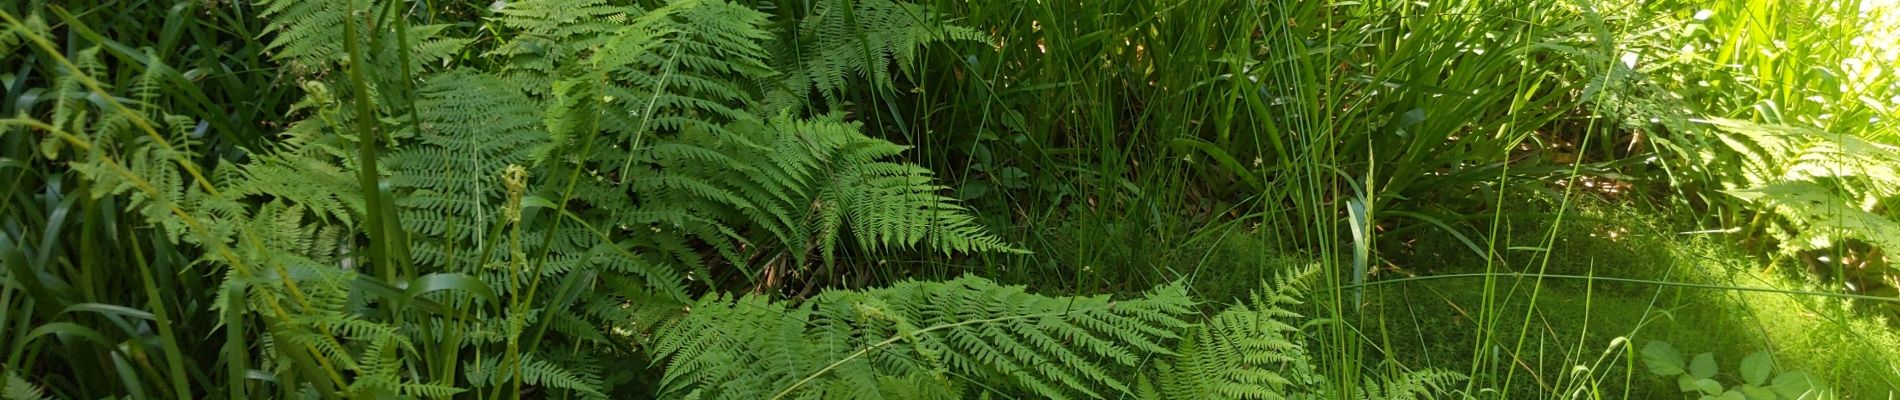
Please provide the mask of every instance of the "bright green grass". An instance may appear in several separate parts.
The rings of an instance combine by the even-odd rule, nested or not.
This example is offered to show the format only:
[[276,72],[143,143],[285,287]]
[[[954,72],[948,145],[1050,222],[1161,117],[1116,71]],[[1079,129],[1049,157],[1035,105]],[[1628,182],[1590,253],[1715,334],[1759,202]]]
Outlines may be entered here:
[[[1806,295],[1676,287],[1596,280],[1546,280],[1534,303],[1529,299],[1534,277],[1500,279],[1503,305],[1495,315],[1500,359],[1485,359],[1478,370],[1491,375],[1508,398],[1547,397],[1578,391],[1613,398],[1677,398],[1675,383],[1651,376],[1637,360],[1632,374],[1630,354],[1651,340],[1667,341],[1688,354],[1712,352],[1728,374],[1746,354],[1768,350],[1783,370],[1801,370],[1822,378],[1847,398],[1883,398],[1900,388],[1900,336],[1868,313],[1846,310],[1840,300]],[[1622,210],[1581,212],[1587,219],[1561,227],[1547,274],[1587,276],[1799,291],[1813,288],[1761,267],[1767,263],[1743,255],[1721,236],[1685,235],[1629,223],[1657,217]],[[1473,341],[1481,330],[1474,323],[1484,288],[1482,280],[1452,278],[1387,285],[1371,291],[1361,322],[1367,335],[1407,367],[1469,368]],[[1397,262],[1438,274],[1482,272],[1482,267],[1453,244],[1426,238],[1414,244],[1416,258]],[[1519,235],[1499,247],[1532,247],[1541,235],[1523,235],[1524,231],[1543,232],[1543,223],[1509,223]],[[1536,251],[1520,248],[1507,253],[1504,271],[1531,264]]]
[[[1503,391],[1501,398],[1553,398],[1581,392],[1607,398],[1676,398],[1675,382],[1652,377],[1631,354],[1652,339],[1666,341],[1687,354],[1712,352],[1727,375],[1745,354],[1768,350],[1782,370],[1803,370],[1828,382],[1847,398],[1883,398],[1900,387],[1900,335],[1864,310],[1847,310],[1842,300],[1806,295],[1675,287],[1599,280],[1547,279],[1528,313],[1534,277],[1498,279],[1499,303],[1492,311],[1495,359],[1486,359],[1477,368],[1482,388]],[[1232,302],[1277,272],[1313,262],[1275,245],[1270,232],[1248,224],[1212,222],[1188,216],[1147,217],[1085,210],[1053,217],[1039,229],[1020,232],[1037,255],[1020,264],[995,263],[979,274],[1055,292],[1132,292],[1184,278],[1211,309]],[[1764,261],[1747,256],[1719,234],[1683,234],[1647,223],[1669,219],[1665,215],[1593,203],[1572,212],[1558,232],[1547,274],[1600,277],[1798,291],[1824,291],[1790,278],[1794,272],[1763,270]],[[1478,339],[1484,281],[1479,278],[1445,278],[1372,286],[1365,291],[1365,306],[1348,316],[1369,350],[1366,365],[1377,365],[1387,357],[1411,370],[1431,367],[1471,371],[1473,342]],[[1449,236],[1418,235],[1381,245],[1386,262],[1370,281],[1433,275],[1483,272],[1483,263]],[[1550,229],[1548,215],[1524,214],[1503,222],[1497,247],[1505,252],[1499,271],[1533,271],[1540,255],[1535,249]]]

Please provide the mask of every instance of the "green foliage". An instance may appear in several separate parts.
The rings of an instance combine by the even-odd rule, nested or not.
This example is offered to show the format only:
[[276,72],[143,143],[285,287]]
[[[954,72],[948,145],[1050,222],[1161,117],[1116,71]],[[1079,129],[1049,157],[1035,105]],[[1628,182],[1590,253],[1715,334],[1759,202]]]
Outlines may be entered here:
[[774,54],[781,64],[781,70],[790,72],[782,83],[794,98],[807,99],[815,92],[823,97],[830,106],[836,107],[855,78],[864,80],[872,91],[888,94],[896,90],[891,68],[893,64],[906,74],[912,74],[921,48],[942,42],[955,41],[986,42],[988,38],[977,30],[939,22],[943,18],[927,6],[892,0],[825,0],[810,3],[797,22],[797,30],[787,30],[790,36],[781,39],[786,45]]
[[1755,400],[1836,398],[1836,394],[1824,384],[1800,371],[1775,373],[1772,358],[1767,352],[1752,353],[1740,361],[1737,373],[1726,377],[1739,380],[1726,388],[1718,375],[1720,369],[1712,353],[1700,353],[1685,363],[1682,354],[1666,341],[1651,341],[1641,349],[1641,356],[1650,373],[1666,379],[1673,377],[1680,391],[1706,399],[1742,399]]
[[5,375],[4,386],[0,386],[0,397],[9,400],[47,400],[52,398],[45,395],[43,389],[22,378],[14,371],[8,370]]
[[1781,256],[1813,264],[1816,272],[1863,293],[1890,295],[1900,293],[1888,256],[1899,243],[1889,205],[1900,191],[1895,184],[1894,130],[1900,83],[1890,66],[1899,55],[1890,44],[1896,36],[1894,8],[1852,3],[1789,3],[1737,0],[1696,2],[1661,2],[1630,10],[1625,61],[1629,74],[1601,110],[1626,117],[1625,127],[1641,134],[1660,162],[1660,178],[1679,190],[1678,200],[1702,209],[1703,224],[1733,228]]
[[[744,179],[757,186],[735,188],[771,215],[780,216],[776,221],[810,221],[797,225],[776,227],[775,232],[806,232],[810,237],[788,237],[780,239],[787,244],[815,245],[827,265],[833,264],[839,237],[849,227],[860,245],[874,249],[906,249],[920,246],[941,251],[1020,251],[984,231],[962,207],[940,193],[948,189],[935,183],[929,171],[915,165],[880,161],[900,154],[908,148],[861,135],[859,124],[842,122],[832,118],[804,121],[781,117],[762,125],[739,129],[751,132],[770,151],[747,158],[757,161],[730,177]],[[795,247],[801,255],[811,250]]]
[[[360,31],[371,32],[374,27],[383,26],[372,34],[356,36],[357,45],[372,49],[365,63],[376,63],[379,70],[395,72],[403,59],[410,62],[409,68],[418,70],[429,62],[446,59],[459,51],[471,39],[440,36],[448,25],[392,26],[387,8],[401,3],[369,0],[357,0],[310,2],[287,0],[267,0],[257,2],[257,17],[267,21],[264,30],[272,35],[264,50],[293,71],[304,74],[321,74],[333,72],[351,61],[345,46],[345,24],[356,24]],[[367,11],[377,11],[376,18],[351,18],[349,14]],[[393,77],[377,76],[378,84],[395,84]],[[410,52],[407,59],[398,56],[398,52]]]
[[1396,399],[1438,398],[1448,394],[1456,383],[1466,378],[1461,374],[1443,370],[1411,371],[1382,379],[1368,378],[1352,395],[1336,392],[1336,386],[1329,385],[1304,344],[1301,324],[1306,317],[1290,309],[1302,303],[1317,270],[1310,267],[1288,273],[1271,282],[1266,282],[1244,302],[1229,307],[1190,330],[1173,359],[1156,363],[1153,385],[1143,387],[1142,399],[1315,399],[1331,398]]
[[[795,306],[761,296],[710,296],[689,307],[688,315],[660,329],[654,350],[664,363],[663,393],[688,398],[967,398],[978,393],[1022,393],[1041,398],[1108,398],[1134,394],[1147,399],[1223,399],[1340,398],[1316,368],[1305,344],[1304,317],[1288,308],[1299,304],[1316,270],[1308,268],[1264,285],[1250,301],[1232,306],[1197,325],[1186,320],[1193,304],[1180,285],[1163,286],[1132,299],[1112,300],[1106,297],[1051,297],[1026,294],[1021,286],[1003,286],[971,276],[944,282],[904,282],[888,287],[862,291],[828,291]],[[1368,380],[1350,397],[1369,399],[1431,398],[1446,393],[1464,376],[1447,371],[1427,370]]]
[[[1556,253],[1556,227],[1545,242],[1481,248],[1467,235],[1523,188],[1544,190],[1558,173],[1627,178],[1651,139],[1669,171],[1759,212],[1756,225],[1796,253],[1847,245],[1876,260],[1900,242],[1888,214],[1897,187],[1890,77],[1873,45],[1831,54],[1825,45],[1859,29],[1805,30],[1864,21],[1842,9],[1733,0],[1691,17],[1677,1],[1631,6],[1599,1],[1429,2],[976,2],[655,0],[126,2],[30,0],[0,8],[0,275],[0,343],[9,348],[0,398],[991,398],[1409,398],[1479,395],[1545,363],[1522,356],[1533,313],[1526,312],[1515,347],[1494,336],[1519,286],[1497,303],[1492,267],[1524,269],[1515,252]],[[1487,278],[1473,339],[1471,376],[1412,364],[1354,308],[1377,279],[1410,272],[1388,259],[1425,229],[1446,232],[1483,260]],[[1726,375],[1708,353],[1688,360],[1657,349],[1650,367],[1698,393],[1749,396],[1808,381],[1755,353]],[[1260,265],[1271,240],[1323,265],[1263,283],[1250,297],[1219,310],[1197,308],[1193,288],[1233,288],[1278,270]],[[1084,214],[1119,218],[1108,234],[1050,239],[1043,224]],[[1669,113],[1676,91],[1700,81],[1747,94]],[[1042,286],[1131,295],[1046,295],[964,274],[985,267]],[[1050,259],[1026,268],[1028,252],[982,226],[1015,223]],[[1655,57],[1681,43],[1726,49],[1708,59]],[[1599,385],[1589,367],[1581,370],[1543,389]],[[1626,117],[1624,126],[1599,126],[1584,104]],[[1854,273],[1887,278],[1884,263],[1859,263]],[[1644,25],[1690,20],[1683,33]],[[1794,47],[1775,44],[1775,36],[1799,32]],[[1891,381],[1835,381],[1860,389]],[[959,192],[937,176],[974,184]]]
[[1055,297],[1028,294],[1019,286],[1004,286],[978,278],[969,277],[943,282],[903,282],[884,288],[862,291],[829,291],[793,307],[758,296],[711,296],[691,306],[688,316],[660,330],[654,351],[667,365],[661,393],[692,398],[962,398],[984,389],[1028,393],[1040,398],[1102,398],[1130,390],[1123,371],[1139,366],[1143,358],[1171,352],[1166,346],[1188,322],[1181,319],[1191,312],[1191,301],[1179,286],[1162,287],[1134,299],[1112,300],[1105,296]]
[[[191,119],[148,106],[167,82],[150,73],[120,89],[91,81],[109,72],[97,49],[77,53],[53,85],[61,89],[45,121],[18,122],[48,133],[32,154],[65,160],[95,199],[115,199],[174,244],[193,249],[221,280],[208,303],[233,352],[224,377],[233,396],[273,393],[285,397],[439,397],[520,390],[524,387],[598,399],[637,376],[607,372],[601,364],[646,345],[654,328],[678,316],[687,293],[723,289],[700,281],[801,273],[811,251],[830,261],[847,229],[866,250],[889,251],[921,247],[948,252],[1014,250],[982,229],[918,166],[887,161],[906,148],[863,136],[860,126],[832,116],[809,120],[763,109],[757,99],[771,76],[764,12],[722,1],[677,1],[651,10],[594,1],[508,3],[491,26],[504,37],[484,44],[440,25],[412,27],[394,2],[263,3],[272,56],[299,73],[306,91],[281,141],[241,161],[203,165]],[[505,61],[490,66],[440,63],[444,71],[431,73],[429,64],[474,44]],[[114,90],[126,90],[128,104],[110,100]],[[375,233],[378,219],[401,228]],[[253,369],[277,378],[251,382]],[[715,277],[711,267],[739,266]]]
[[1799,127],[1758,124],[1735,120],[1719,119],[1708,122],[1721,130],[1729,151],[1739,155],[1743,166],[1739,182],[1728,193],[1786,221],[1786,229],[1773,232],[1788,253],[1829,248],[1846,239],[1862,240],[1889,251],[1900,250],[1900,225],[1875,212],[1885,209],[1900,196],[1900,174],[1894,170],[1900,163],[1900,154],[1895,147],[1845,134],[1835,134]]
[[424,116],[415,140],[389,156],[390,185],[409,194],[398,201],[404,228],[415,235],[414,247],[418,263],[448,267],[452,270],[471,271],[488,261],[479,258],[495,240],[485,237],[496,224],[502,222],[507,193],[502,182],[502,170],[511,165],[528,165],[531,154],[548,143],[536,104],[523,92],[507,82],[490,75],[460,70],[429,77],[418,90],[417,112]]
[[1252,294],[1249,300],[1232,306],[1211,317],[1189,334],[1182,344],[1178,361],[1158,363],[1155,390],[1148,397],[1158,399],[1273,399],[1289,397],[1293,393],[1319,388],[1319,375],[1299,341],[1299,328],[1294,325],[1302,316],[1287,308],[1300,304],[1314,270],[1309,268],[1305,272],[1284,278]]

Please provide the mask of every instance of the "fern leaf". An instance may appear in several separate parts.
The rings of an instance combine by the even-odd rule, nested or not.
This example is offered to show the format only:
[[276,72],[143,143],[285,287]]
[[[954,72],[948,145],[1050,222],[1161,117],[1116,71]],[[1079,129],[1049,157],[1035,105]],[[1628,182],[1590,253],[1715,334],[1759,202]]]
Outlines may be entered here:
[[[926,387],[938,397],[958,391],[961,384],[950,376],[978,377],[1050,398],[1101,398],[1130,388],[1117,372],[1139,363],[1132,353],[1158,350],[1188,323],[1178,318],[1191,312],[1184,290],[1171,285],[1136,299],[1114,301],[1104,297],[1052,297],[1029,294],[1021,288],[968,277],[946,282],[904,282],[880,290],[826,292],[800,306],[790,307],[754,295],[738,299],[713,295],[693,305],[689,315],[662,328],[652,348],[667,367],[661,393],[702,398],[761,398],[780,394],[821,398],[905,398]],[[1094,346],[1070,346],[1077,340],[1094,340]],[[892,382],[909,382],[901,390],[893,389]]]
[[45,395],[43,389],[19,376],[15,371],[9,370],[5,372],[4,387],[0,387],[0,399],[11,400],[49,400],[53,398]]
[[892,64],[907,72],[916,59],[918,49],[934,43],[953,41],[985,41],[987,37],[975,30],[942,22],[943,18],[926,6],[893,0],[826,0],[813,3],[792,37],[784,40],[795,45],[780,51],[781,57],[796,63],[782,67],[786,71],[794,71],[791,89],[795,97],[808,97],[815,91],[833,104],[841,101],[840,96],[854,78],[865,80],[874,91],[889,92],[894,90],[894,78],[891,73]]

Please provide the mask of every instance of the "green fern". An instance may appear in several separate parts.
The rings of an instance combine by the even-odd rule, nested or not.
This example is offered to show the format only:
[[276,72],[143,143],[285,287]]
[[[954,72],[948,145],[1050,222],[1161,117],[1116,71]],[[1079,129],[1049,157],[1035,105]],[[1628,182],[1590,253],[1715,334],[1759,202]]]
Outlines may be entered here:
[[585,367],[586,363],[558,363],[540,359],[538,355],[529,354],[515,366],[503,366],[498,358],[491,358],[470,362],[466,367],[468,379],[477,387],[491,388],[508,383],[518,372],[524,384],[569,390],[586,398],[606,398],[599,390],[602,383],[597,371],[575,371],[574,367]]
[[[828,265],[847,242],[872,250],[1015,251],[982,229],[920,166],[891,161],[907,148],[865,136],[860,125],[832,116],[806,120],[769,108],[760,100],[775,79],[766,13],[724,1],[676,0],[652,9],[587,0],[506,2],[479,42],[446,25],[408,26],[394,2],[261,2],[272,56],[295,71],[306,93],[290,110],[297,118],[270,147],[203,171],[193,121],[147,105],[166,94],[153,68],[125,88],[102,88],[78,78],[108,74],[98,49],[81,50],[66,78],[57,81],[42,156],[66,160],[97,197],[115,197],[174,243],[200,248],[198,261],[223,277],[210,301],[234,346],[251,349],[236,366],[273,375],[266,383],[235,375],[233,389],[295,397],[439,397],[531,387],[559,396],[606,397],[625,374],[600,365],[671,337],[655,331],[689,326],[688,298],[718,287],[705,282],[787,265],[805,267],[818,251]],[[905,363],[882,349],[835,368],[841,379],[800,385],[820,393],[879,393],[911,399],[964,387],[950,373],[1005,378],[1038,393],[1086,398],[1128,389],[1113,373],[1136,364],[1135,352],[1165,352],[1187,302],[1177,287],[1150,300],[1057,299],[969,279],[945,283],[907,283],[902,288],[822,296],[810,303],[837,302],[812,317],[830,325],[861,324],[880,333],[818,332],[860,345],[928,355],[899,374],[877,375],[871,370]],[[402,274],[388,279],[365,276],[365,226],[372,217],[401,222],[400,235],[368,235],[394,253]],[[451,57],[469,45],[502,61],[485,67]],[[877,320],[844,302],[905,304]],[[362,60],[348,59],[342,27],[359,30]],[[363,151],[364,130],[390,133],[375,151]],[[107,90],[124,91],[133,108],[106,107]],[[362,67],[370,82],[344,81],[343,66]],[[372,179],[354,175],[372,160],[384,165]],[[945,314],[924,303],[955,305],[963,315]],[[907,347],[873,342],[907,334]],[[397,207],[374,216],[369,199]],[[714,310],[720,305],[708,299],[690,308]],[[929,288],[950,297],[919,298]],[[957,324],[972,315],[990,322]]]
[[1740,159],[1737,187],[1729,187],[1726,193],[1756,205],[1763,211],[1781,218],[1785,225],[1771,233],[1781,241],[1784,254],[1833,247],[1848,239],[1862,240],[1889,253],[1900,250],[1900,225],[1879,211],[1890,208],[1900,192],[1900,149],[1845,134],[1835,134],[1802,127],[1760,124],[1737,120],[1716,119],[1704,121],[1720,130],[1722,139]]
[[43,389],[36,385],[19,376],[15,371],[10,370],[5,372],[4,386],[0,386],[0,399],[11,400],[49,400],[53,398],[44,394]]
[[916,165],[881,161],[902,153],[908,148],[862,135],[860,125],[829,119],[801,120],[779,117],[764,125],[737,129],[770,144],[768,153],[756,158],[748,170],[733,171],[753,185],[736,189],[754,204],[763,205],[774,218],[761,218],[765,223],[791,222],[771,231],[809,234],[781,239],[800,256],[817,249],[828,266],[834,263],[839,238],[848,227],[859,244],[870,249],[907,249],[920,246],[944,252],[1021,252],[984,231],[963,208],[939,193],[948,189],[936,184],[928,171]]
[[[357,37],[359,45],[370,50],[367,62],[376,64],[378,70],[394,72],[401,58],[397,53],[404,50],[395,24],[384,24],[380,30],[374,30],[365,15],[376,15],[368,11],[388,8],[390,3],[373,0],[300,1],[292,0],[262,0],[257,2],[260,7],[258,16],[268,21],[264,30],[272,35],[265,49],[276,59],[302,74],[316,75],[329,72],[349,61],[345,46],[344,23],[355,23],[361,32],[371,32]],[[418,71],[432,62],[447,59],[472,40],[442,36],[451,24],[414,26],[402,25],[407,28],[411,69]],[[381,79],[380,83],[391,83],[392,79]]]
[[[266,49],[275,53],[277,58],[294,67],[309,73],[324,71],[345,60],[343,23],[360,23],[360,19],[348,18],[353,1],[323,1],[315,2],[288,0],[267,0],[258,2],[261,7],[259,17],[268,19],[267,30],[274,34]],[[361,43],[368,44],[365,36]]]
[[[942,251],[1011,251],[1010,247],[983,231],[961,208],[935,192],[941,191],[920,167],[879,161],[897,155],[905,148],[863,136],[858,125],[826,120],[800,121],[784,116],[761,122],[744,110],[759,106],[755,82],[773,77],[766,64],[764,13],[722,2],[678,1],[651,11],[605,5],[597,1],[560,1],[508,4],[502,24],[522,33],[495,53],[522,61],[511,64],[519,81],[540,82],[550,88],[547,124],[558,144],[590,136],[596,126],[612,146],[596,146],[583,168],[595,179],[581,182],[575,197],[602,211],[594,214],[618,227],[671,228],[713,245],[726,263],[748,263],[729,242],[750,227],[772,236],[790,265],[805,265],[806,255],[815,250],[831,265],[838,248],[837,238],[849,227],[865,247],[902,249],[922,245]],[[694,255],[669,250],[665,263],[692,266],[704,264]],[[563,70],[554,65],[579,65],[585,68]],[[679,246],[646,242],[646,248]]]
[[1462,374],[1445,370],[1432,369],[1432,370],[1409,371],[1382,380],[1367,378],[1360,387],[1357,398],[1365,400],[1404,400],[1445,398],[1447,393],[1453,390],[1458,383],[1468,378]]
[[952,41],[985,41],[988,37],[975,30],[942,22],[943,18],[926,6],[893,0],[825,0],[813,2],[786,43],[791,44],[778,52],[785,63],[781,70],[791,71],[787,85],[791,95],[804,99],[816,92],[836,105],[843,91],[850,86],[853,78],[863,79],[872,90],[889,93],[896,89],[891,71],[892,63],[907,74],[916,61],[919,49],[934,43]]
[[418,111],[424,117],[415,142],[389,156],[390,185],[409,192],[399,203],[405,228],[420,238],[415,245],[418,262],[467,272],[488,261],[477,258],[494,240],[484,236],[501,220],[505,195],[501,180],[504,167],[530,164],[529,156],[546,143],[546,134],[541,125],[540,111],[526,94],[494,76],[467,71],[456,71],[432,76],[419,88]]
[[[1317,269],[1310,267],[1283,275],[1250,295],[1248,301],[1231,306],[1190,330],[1175,357],[1158,362],[1154,367],[1152,384],[1143,381],[1141,398],[1157,400],[1174,399],[1316,399],[1349,397],[1328,391],[1333,388],[1318,371],[1305,348],[1298,324],[1304,317],[1290,309],[1300,304]],[[1366,399],[1398,399],[1431,398],[1449,389],[1451,384],[1465,378],[1459,374],[1438,369],[1404,373],[1386,380],[1367,379],[1354,397]]]
[[1121,371],[1137,366],[1146,355],[1170,353],[1168,344],[1187,323],[1180,318],[1193,311],[1181,286],[1165,286],[1137,299],[1113,300],[1106,297],[1049,297],[1026,293],[1020,286],[1002,286],[979,278],[967,277],[945,282],[904,282],[885,288],[863,291],[829,291],[795,307],[758,296],[741,297],[710,296],[693,305],[687,316],[659,330],[654,347],[656,357],[666,365],[662,394],[695,398],[900,398],[900,390],[937,391],[942,398],[968,389],[969,380],[1008,387],[1048,398],[1098,398],[1129,390]]
[[1155,399],[1281,399],[1317,386],[1317,374],[1299,342],[1299,329],[1293,325],[1301,316],[1287,308],[1300,303],[1315,269],[1309,269],[1288,275],[1252,294],[1251,301],[1231,306],[1191,331],[1174,360],[1161,362],[1156,365],[1155,390],[1149,395]]

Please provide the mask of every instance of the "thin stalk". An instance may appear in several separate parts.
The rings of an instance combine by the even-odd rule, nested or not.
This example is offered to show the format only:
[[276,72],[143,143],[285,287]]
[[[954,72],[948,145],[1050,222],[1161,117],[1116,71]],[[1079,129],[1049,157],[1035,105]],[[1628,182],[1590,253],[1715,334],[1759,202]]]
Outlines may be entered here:
[[148,306],[154,314],[162,345],[164,349],[167,366],[175,396],[179,399],[192,399],[183,360],[187,354],[179,346],[174,327],[164,300],[164,292],[158,289],[151,266],[138,241],[128,241],[132,249],[134,258],[138,265],[143,285],[148,297]]
[[377,165],[377,142],[379,138],[377,123],[365,71],[366,65],[364,52],[360,45],[357,18],[361,16],[356,6],[356,0],[350,0],[348,9],[351,16],[344,23],[344,46],[349,56],[348,74],[353,88],[352,102],[355,109],[354,121],[358,138],[358,180],[365,197],[365,228],[369,241],[369,253],[379,278],[386,282],[396,282],[396,267],[387,253],[392,239],[384,224],[382,199],[379,190],[379,175]]

